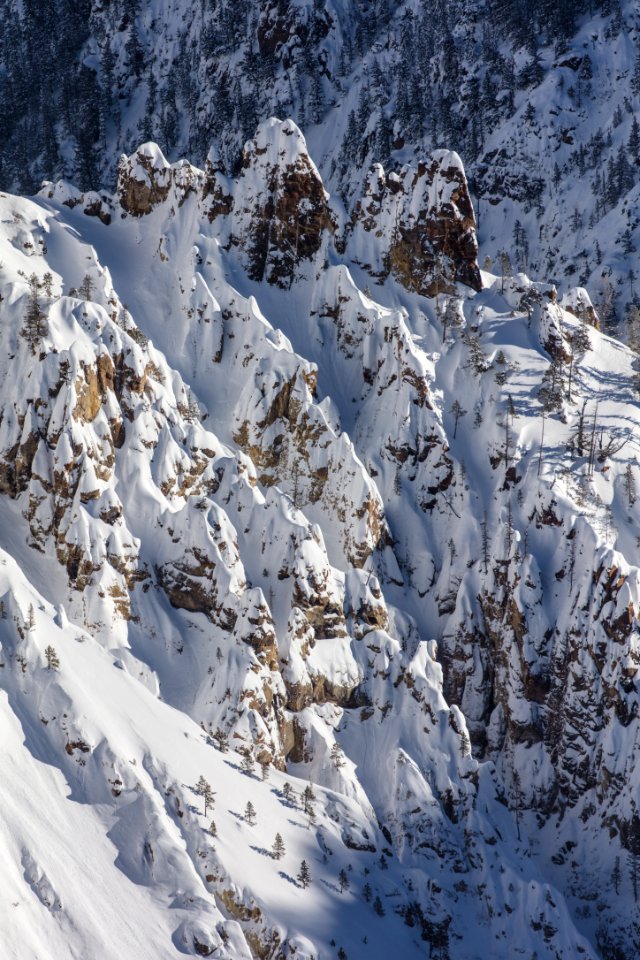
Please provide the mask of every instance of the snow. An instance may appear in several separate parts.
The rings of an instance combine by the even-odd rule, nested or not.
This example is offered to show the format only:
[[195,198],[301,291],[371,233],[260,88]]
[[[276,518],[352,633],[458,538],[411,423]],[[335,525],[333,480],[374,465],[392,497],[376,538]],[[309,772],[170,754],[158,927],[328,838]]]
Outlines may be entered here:
[[[555,304],[552,288],[519,275],[506,281],[485,271],[483,291],[456,288],[452,321],[443,335],[442,304],[405,290],[392,277],[378,283],[326,237],[285,288],[246,276],[246,250],[227,241],[250,227],[272,164],[298,164],[318,177],[295,125],[272,120],[259,129],[257,155],[236,182],[227,181],[235,212],[210,221],[200,170],[169,164],[150,144],[127,161],[132,175],[168,187],[144,217],[115,215],[109,225],[64,202],[75,194],[59,187],[32,200],[0,197],[3,496],[0,500],[1,698],[3,769],[2,877],[9,894],[1,910],[7,957],[178,957],[204,946],[212,956],[242,958],[277,933],[291,956],[333,957],[341,945],[349,957],[436,956],[438,929],[457,958],[598,956],[596,909],[587,916],[596,862],[603,916],[622,937],[632,898],[629,882],[615,899],[606,886],[634,807],[635,691],[625,682],[637,665],[638,570],[634,564],[638,506],[626,487],[627,467],[637,481],[635,357],[619,343],[589,328],[590,349],[574,360],[572,395],[545,416],[543,456],[540,381],[550,367],[549,340],[565,351],[581,321],[566,309],[586,302],[579,291]],[[35,350],[21,334],[30,272],[53,273],[53,297],[41,293],[49,328]],[[587,450],[567,452],[584,406],[588,437],[596,410],[603,437],[622,430],[627,443],[590,467]],[[193,788],[203,774],[216,792],[214,841]],[[316,797],[313,818],[283,797],[285,781],[300,795],[311,780]],[[415,902],[423,909],[430,947],[395,909]],[[416,214],[446,196],[445,183],[406,199]],[[245,749],[270,764],[268,780],[240,769]],[[88,273],[96,280],[92,302],[67,295]],[[311,866],[312,885],[304,891],[295,880],[302,858]],[[365,881],[384,904],[384,918],[362,897]],[[288,851],[280,862],[269,853],[277,830]],[[23,236],[46,236],[46,249],[24,246]],[[60,668],[47,670],[44,650],[53,645]],[[256,827],[243,818],[248,799],[258,811]],[[578,845],[561,864],[556,853],[569,840]],[[436,162],[459,169],[457,157],[443,151]],[[214,747],[220,729],[230,737],[227,753]],[[377,258],[386,238],[366,238]],[[350,877],[349,890],[339,893],[339,870]]]

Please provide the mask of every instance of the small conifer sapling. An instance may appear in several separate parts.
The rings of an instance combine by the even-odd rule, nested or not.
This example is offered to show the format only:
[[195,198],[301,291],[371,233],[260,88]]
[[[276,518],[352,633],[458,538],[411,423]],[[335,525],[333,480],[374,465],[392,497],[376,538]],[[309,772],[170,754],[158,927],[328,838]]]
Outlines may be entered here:
[[54,646],[48,645],[44,652],[48,670],[58,670],[60,667],[60,661]]
[[272,849],[274,859],[279,860],[284,856],[285,852],[285,845],[282,837],[280,833],[276,833]]
[[311,875],[309,867],[305,859],[303,859],[300,866],[300,869],[297,876],[298,883],[305,889],[310,885],[311,881]]

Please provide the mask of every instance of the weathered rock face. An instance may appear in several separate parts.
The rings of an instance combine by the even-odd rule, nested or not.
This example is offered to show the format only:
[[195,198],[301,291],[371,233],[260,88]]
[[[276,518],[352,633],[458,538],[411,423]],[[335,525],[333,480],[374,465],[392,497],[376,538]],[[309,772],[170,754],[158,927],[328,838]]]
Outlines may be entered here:
[[[414,887],[405,916],[439,918],[423,928],[433,944],[446,945],[453,901],[486,880],[488,863],[508,863],[524,808],[538,814],[553,839],[552,811],[593,826],[599,817],[629,847],[636,831],[629,775],[635,748],[614,757],[607,738],[629,746],[637,718],[639,572],[624,559],[635,517],[633,478],[623,474],[591,409],[577,421],[590,377],[616,383],[617,365],[600,371],[577,318],[564,310],[553,287],[499,276],[477,298],[473,217],[457,158],[445,152],[396,176],[377,172],[344,237],[331,250],[333,222],[328,199],[295,125],[270,120],[247,146],[244,170],[230,180],[212,154],[203,173],[182,162],[171,166],[147,146],[122,166],[118,213],[109,224],[90,223],[91,251],[73,234],[89,224],[58,185],[31,212],[0,217],[0,236],[11,235],[12,275],[3,288],[0,360],[24,387],[16,394],[5,376],[0,436],[2,490],[17,499],[34,545],[57,561],[70,619],[114,651],[121,665],[197,722],[204,749],[223,744],[243,760],[292,770],[329,789],[329,812],[317,834],[323,844],[341,796],[385,826],[382,835],[341,822],[335,839],[354,854],[399,854],[398,883],[405,868],[435,879],[426,898]],[[48,328],[35,344],[17,335],[28,300],[26,257],[43,273],[46,234],[73,250],[73,271],[38,288]],[[182,779],[177,786],[156,774],[174,826],[195,816]],[[197,822],[189,839],[194,862],[207,863],[206,884],[220,875]],[[90,734],[69,727],[63,751],[71,764],[92,754]],[[179,942],[200,951],[219,949],[217,937],[196,923]],[[622,549],[604,550],[595,532],[612,523],[607,504],[615,508]],[[499,938],[514,898],[495,891],[490,902]],[[66,295],[90,265],[93,300]],[[374,279],[393,278],[373,296],[357,287],[363,266]],[[585,417],[593,426],[593,456],[585,463]],[[237,915],[251,936],[253,904]],[[591,329],[586,337],[606,352],[608,342]],[[553,951],[565,960],[573,954],[554,940]],[[624,403],[625,418],[636,423],[634,405]],[[525,891],[515,868],[507,881]]]
[[380,166],[374,167],[367,179],[364,196],[356,202],[347,236],[347,246],[350,256],[364,267],[374,279],[382,280],[391,273],[408,290],[428,296],[454,292],[457,281],[477,291],[482,287],[477,262],[477,244],[474,213],[462,164],[456,153],[437,150],[428,161],[387,175]]
[[566,292],[560,302],[561,307],[575,316],[583,322],[592,326],[596,329],[600,330],[600,319],[597,313],[587,290],[582,287],[576,287]]
[[337,519],[340,532],[337,544],[332,539],[331,550],[335,547],[350,564],[361,567],[375,550],[388,539],[383,506],[377,490],[355,459],[353,450],[344,437],[339,437],[313,400],[316,372],[309,364],[301,367],[287,380],[260,375],[251,389],[245,389],[236,408],[238,423],[232,439],[250,456],[257,469],[259,482],[268,487],[277,484],[290,495],[295,506],[314,519],[329,515]]
[[53,183],[45,180],[41,192],[49,199],[53,199],[72,209],[80,206],[88,217],[96,217],[107,227],[111,222],[113,214],[113,204],[110,196],[92,191],[83,193],[64,181]]
[[151,212],[154,206],[166,199],[170,190],[171,172],[169,165],[155,144],[145,144],[130,158],[122,157],[119,163],[117,193],[120,204],[125,211],[134,216],[144,216]]
[[260,53],[262,57],[274,59],[282,63],[288,71],[305,55],[305,51],[319,43],[327,36],[334,22],[329,10],[318,5],[310,7],[305,4],[267,2],[261,11],[257,34]]
[[[530,559],[519,568],[505,562],[496,571],[492,593],[485,592],[478,598],[481,618],[475,626],[460,624],[443,651],[446,695],[465,710],[477,752],[501,762],[516,749],[522,747],[549,757],[545,775],[540,777],[531,800],[544,813],[578,806],[590,790],[609,805],[609,822],[620,829],[623,822],[625,779],[620,770],[620,758],[592,749],[614,717],[624,729],[635,720],[639,706],[635,680],[640,664],[640,653],[635,632],[638,612],[631,598],[638,592],[635,573],[631,586],[612,555],[606,556],[591,578],[574,578],[570,559],[586,547],[575,528],[569,532],[569,550],[565,565],[556,573],[557,582],[568,585],[570,613],[555,625],[540,618],[542,575]],[[556,537],[566,539],[566,530],[560,529]]]
[[184,160],[170,166],[156,144],[146,142],[131,157],[121,156],[118,166],[117,197],[121,208],[127,213],[136,217],[146,216],[155,208],[166,201],[173,191],[176,206],[180,206],[189,194],[202,191],[203,174]]
[[[132,216],[144,216],[171,196],[175,207],[181,205],[188,193],[197,192],[209,222],[215,222],[222,244],[235,250],[250,278],[286,289],[316,261],[337,230],[337,220],[319,174],[308,153],[304,137],[294,122],[271,119],[259,127],[254,138],[245,145],[241,172],[236,180],[226,176],[218,159],[210,154],[203,174],[184,162],[170,166],[154,144],[145,144],[131,157],[120,160],[117,192],[121,207]],[[391,273],[407,290],[429,296],[454,292],[456,283],[480,290],[474,213],[462,164],[455,152],[437,151],[426,161],[386,176],[380,165],[374,168],[367,179],[364,196],[356,202],[345,234],[337,237],[336,244],[379,281]]]
[[245,145],[241,174],[233,187],[234,202],[228,226],[230,243],[242,249],[249,276],[255,280],[266,279],[269,283],[285,288],[290,286],[298,272],[316,257],[334,226],[328,198],[319,174],[308,154],[303,135],[294,123],[272,119],[260,127],[254,139]]

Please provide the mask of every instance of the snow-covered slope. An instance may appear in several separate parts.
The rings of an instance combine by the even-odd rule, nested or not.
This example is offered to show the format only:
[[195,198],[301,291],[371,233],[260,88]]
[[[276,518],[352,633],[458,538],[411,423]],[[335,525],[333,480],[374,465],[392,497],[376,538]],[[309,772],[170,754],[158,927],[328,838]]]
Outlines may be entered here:
[[[328,195],[296,124],[271,119],[247,143],[239,176],[227,177],[213,152],[202,171],[183,161],[170,165],[153,142],[120,160],[114,197],[50,183],[32,200],[0,195],[1,696],[3,733],[3,926],[11,958],[201,956],[233,957],[450,957],[631,957],[640,936],[634,886],[639,854],[636,774],[638,633],[636,360],[629,350],[598,332],[588,294],[576,289],[559,302],[553,286],[478,271],[474,217],[458,155],[441,150],[394,175],[378,168],[357,197],[352,218]],[[217,794],[206,814],[196,785],[202,775]],[[302,859],[311,869],[310,887],[298,879]],[[285,844],[281,860],[271,853],[277,832]]]

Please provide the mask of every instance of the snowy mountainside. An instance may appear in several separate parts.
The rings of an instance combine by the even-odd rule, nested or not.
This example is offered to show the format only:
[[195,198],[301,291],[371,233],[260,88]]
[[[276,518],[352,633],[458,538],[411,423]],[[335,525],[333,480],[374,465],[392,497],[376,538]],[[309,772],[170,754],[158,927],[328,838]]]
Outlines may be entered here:
[[274,0],[260,4],[247,0],[118,0],[114,2],[57,0],[47,5],[1,0],[0,85],[0,187],[34,192],[42,180],[64,177],[86,188],[114,184],[117,155],[153,139],[172,160],[186,154],[202,166],[213,143],[225,171],[237,173],[244,143],[264,116],[292,116],[308,134],[314,157],[330,191],[342,197],[349,216],[374,163],[394,172],[437,148],[455,149],[466,163],[479,222],[481,262],[489,255],[497,272],[501,254],[509,253],[512,266],[540,280],[588,287],[605,324],[620,330],[637,323],[638,192],[640,61],[638,10],[633,0],[564,0],[555,3],[520,0],[419,3],[414,0]]
[[[587,293],[578,288],[559,301],[552,285],[479,272],[472,206],[460,158],[447,150],[366,182],[351,217],[330,197],[295,123],[271,119],[247,143],[240,173],[230,178],[212,152],[203,170],[183,161],[170,165],[152,142],[120,160],[114,196],[51,182],[32,200],[0,195],[2,420],[0,424],[2,716],[8,744],[3,874],[12,899],[2,907],[11,957],[95,956],[347,957],[430,956],[441,958],[634,956],[640,935],[633,887],[640,853],[636,766],[638,616],[637,376],[632,352],[599,332]],[[196,786],[202,775],[217,793],[206,818]],[[87,837],[91,870],[84,869],[68,836]],[[270,849],[278,831],[287,851],[279,861]],[[303,858],[311,870],[311,886],[297,878]]]

